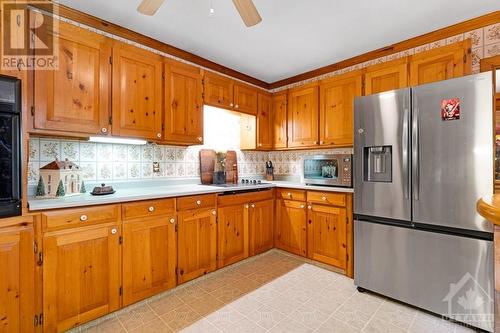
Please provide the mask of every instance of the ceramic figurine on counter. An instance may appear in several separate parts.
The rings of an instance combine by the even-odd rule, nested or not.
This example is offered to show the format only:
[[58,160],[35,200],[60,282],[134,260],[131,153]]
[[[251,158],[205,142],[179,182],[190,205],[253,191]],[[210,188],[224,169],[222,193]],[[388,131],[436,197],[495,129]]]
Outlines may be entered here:
[[85,187],[82,178],[82,172],[80,167],[67,159],[63,161],[56,160],[40,168],[40,177],[36,192],[36,197],[60,197],[80,194],[85,193]]

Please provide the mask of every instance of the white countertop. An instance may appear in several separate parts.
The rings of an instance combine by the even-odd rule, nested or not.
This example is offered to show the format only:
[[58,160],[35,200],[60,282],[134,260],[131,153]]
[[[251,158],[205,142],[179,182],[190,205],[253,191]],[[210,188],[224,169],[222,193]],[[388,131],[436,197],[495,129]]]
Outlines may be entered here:
[[95,205],[106,204],[153,199],[215,193],[219,193],[229,191],[242,191],[247,190],[278,187],[325,191],[353,193],[353,188],[318,186],[306,185],[302,183],[286,181],[272,181],[265,185],[253,186],[249,185],[242,187],[232,188],[220,187],[213,185],[187,184],[181,185],[167,185],[124,188],[117,189],[116,193],[110,195],[98,196],[94,196],[88,193],[60,198],[30,198],[28,201],[29,210],[34,211]]

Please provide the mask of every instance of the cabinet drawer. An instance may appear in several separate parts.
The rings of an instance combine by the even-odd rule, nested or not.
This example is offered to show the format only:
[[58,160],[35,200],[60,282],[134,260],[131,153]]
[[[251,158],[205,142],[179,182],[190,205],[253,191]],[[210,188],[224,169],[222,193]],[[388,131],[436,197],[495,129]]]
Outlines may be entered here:
[[216,194],[207,194],[209,195],[204,195],[190,196],[177,198],[177,210],[181,211],[183,210],[187,210],[200,208],[211,207],[215,207],[216,199]]
[[255,192],[250,192],[238,194],[222,195],[218,195],[218,207],[224,206],[251,203],[257,202],[273,198],[273,189],[266,190]]
[[278,189],[277,192],[277,197],[280,198],[287,200],[305,201],[306,199],[306,192],[303,190],[285,188],[283,189]]
[[175,211],[175,199],[170,199],[151,200],[134,202],[122,204],[122,216],[123,220],[143,217],[163,215],[171,213]]
[[332,205],[345,207],[346,205],[346,194],[342,193],[328,192],[320,192],[308,191],[307,194],[307,201],[309,202],[316,203],[320,203]]
[[41,213],[42,221],[42,226],[44,231],[62,229],[73,227],[78,227],[86,225],[93,224],[118,221],[120,216],[119,205],[105,205],[103,206],[96,206],[88,208],[77,208],[54,210]]

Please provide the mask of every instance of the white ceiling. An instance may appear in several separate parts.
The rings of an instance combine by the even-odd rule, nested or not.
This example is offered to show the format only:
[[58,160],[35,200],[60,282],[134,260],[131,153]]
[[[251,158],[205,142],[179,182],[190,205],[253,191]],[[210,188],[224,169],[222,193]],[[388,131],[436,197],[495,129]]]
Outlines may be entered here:
[[267,82],[272,82],[340,61],[366,52],[500,9],[500,1],[496,0],[285,0],[253,0],[263,19],[259,25],[249,28],[245,27],[233,5],[231,0],[213,0],[216,16],[208,17],[210,0],[166,0],[154,17],[142,16],[135,9],[141,0],[59,0],[63,4],[146,35]]

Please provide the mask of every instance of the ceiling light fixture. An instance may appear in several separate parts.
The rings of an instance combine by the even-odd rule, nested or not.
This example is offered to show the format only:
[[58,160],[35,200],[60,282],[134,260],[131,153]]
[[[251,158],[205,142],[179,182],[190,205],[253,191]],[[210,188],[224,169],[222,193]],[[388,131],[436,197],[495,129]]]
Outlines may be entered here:
[[136,139],[119,138],[109,137],[92,136],[94,137],[89,137],[88,141],[91,142],[104,143],[119,144],[140,145],[146,145],[148,141]]

